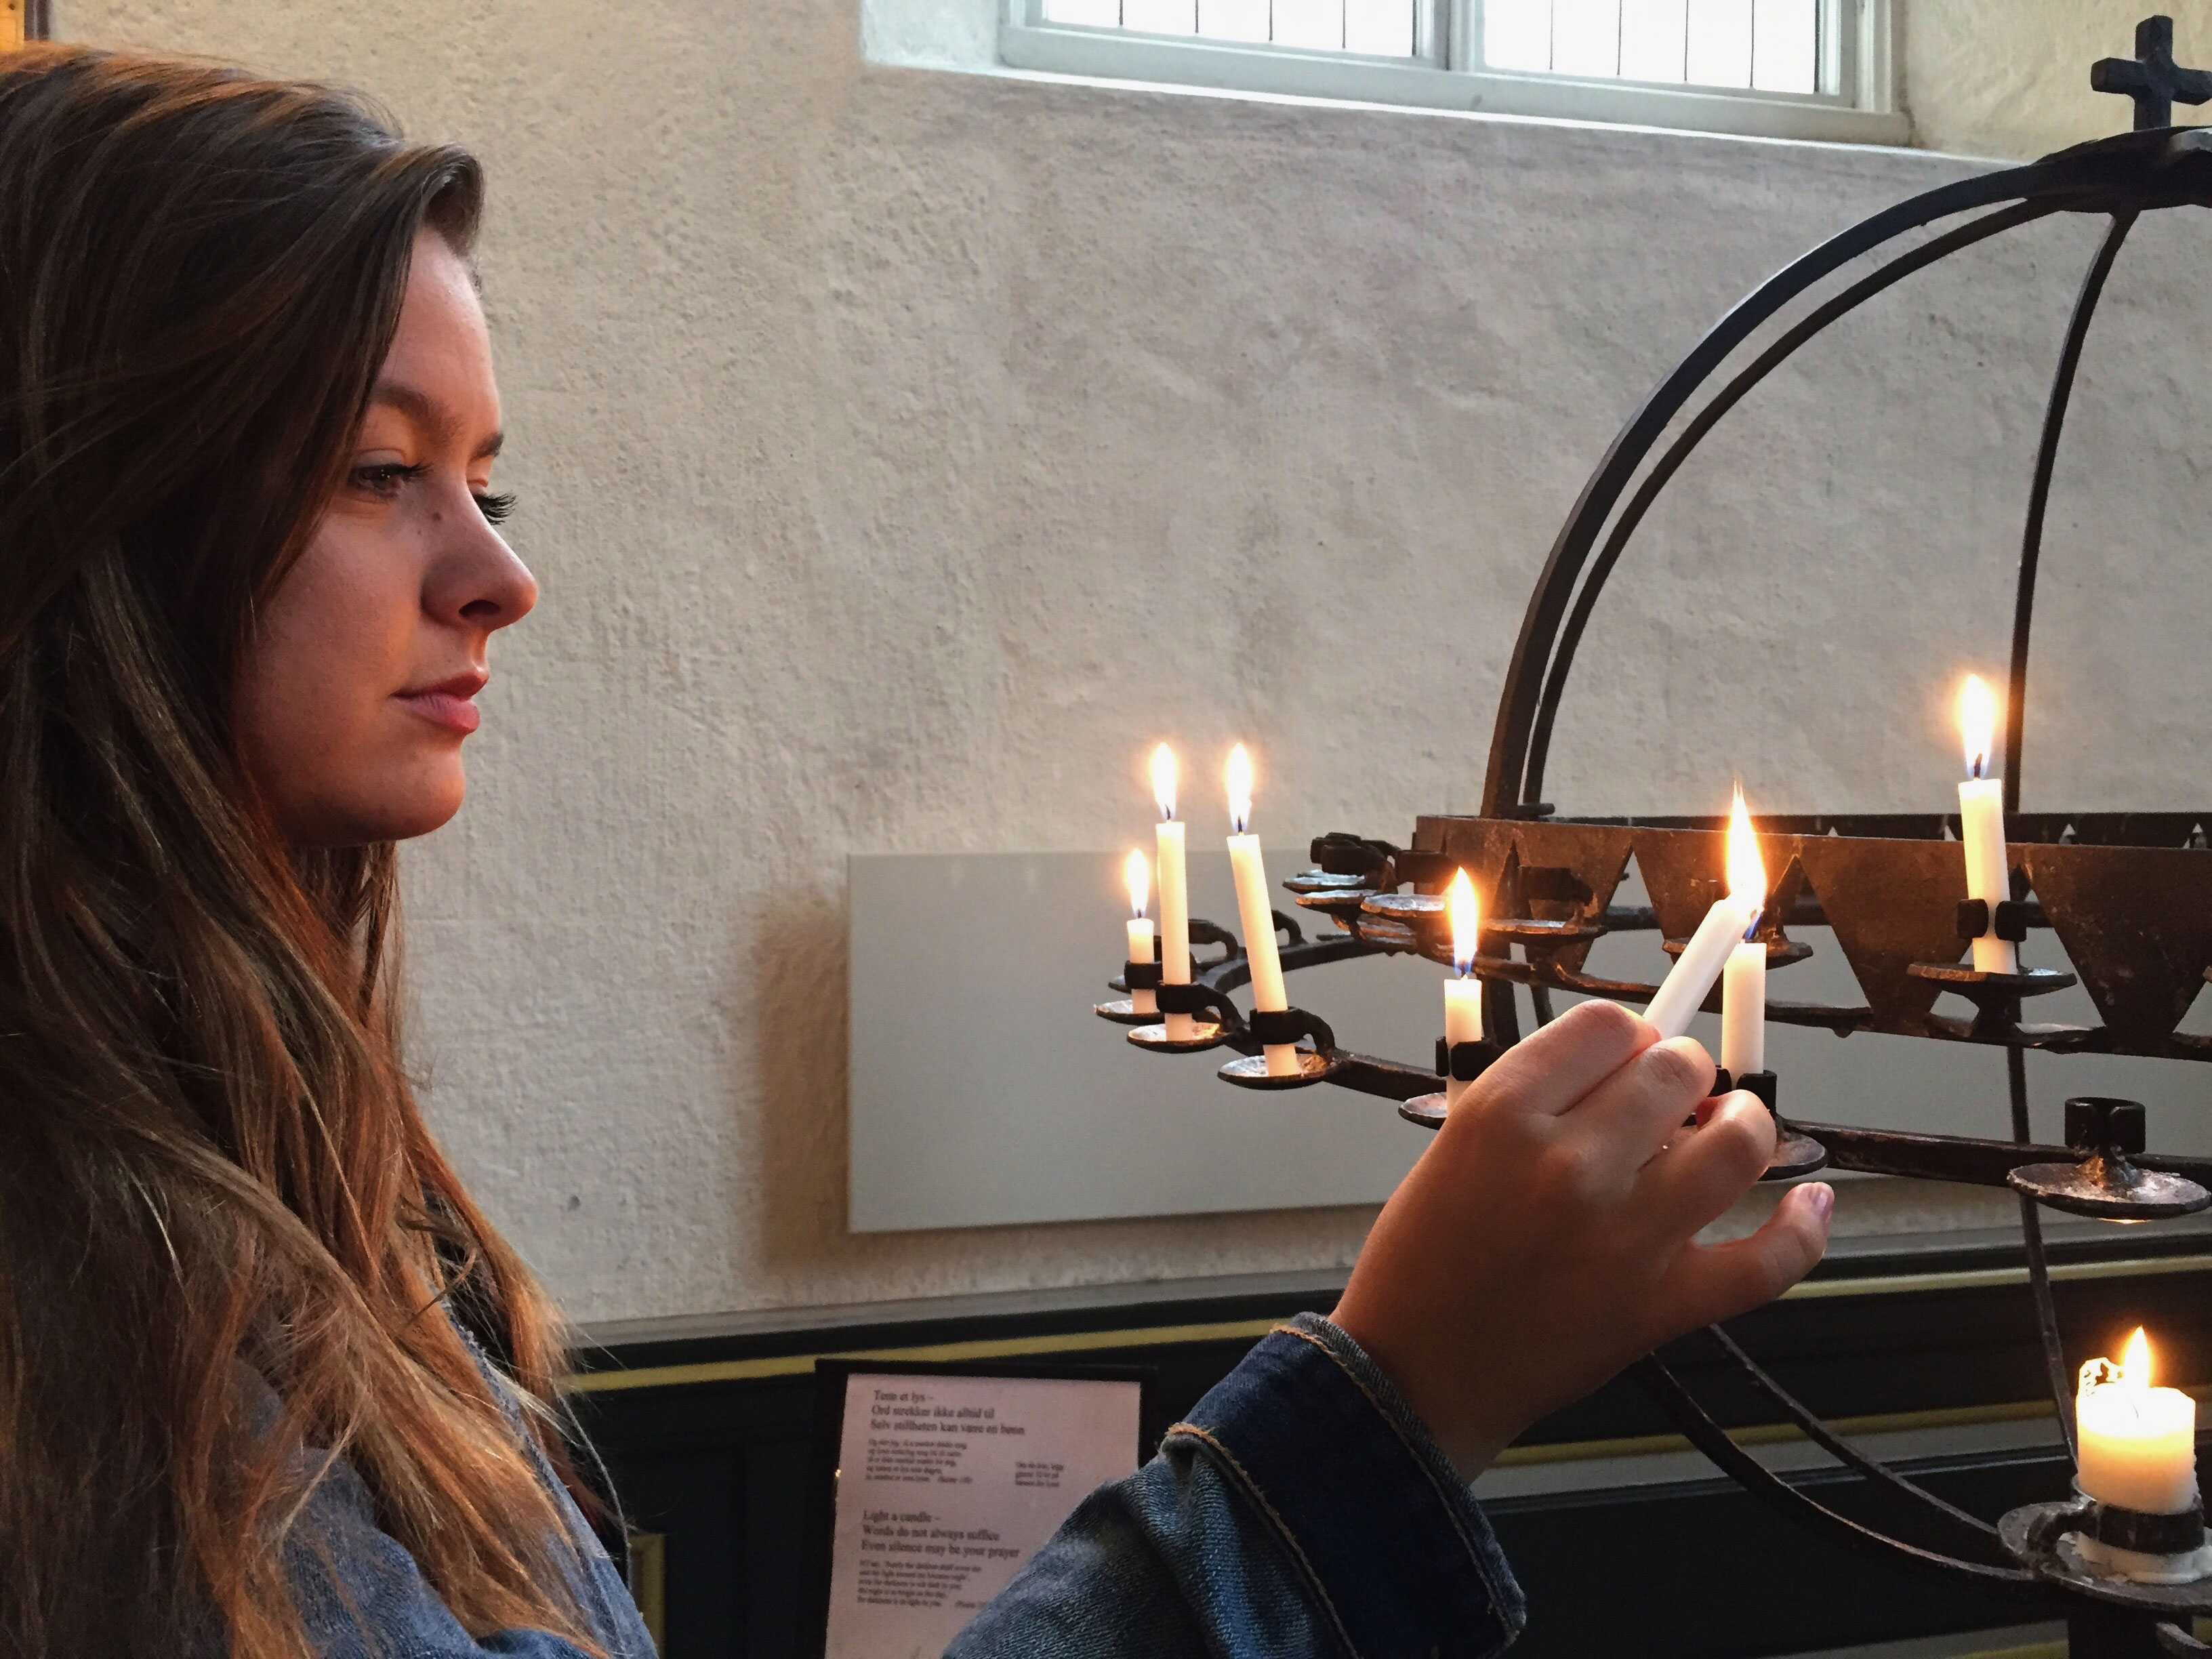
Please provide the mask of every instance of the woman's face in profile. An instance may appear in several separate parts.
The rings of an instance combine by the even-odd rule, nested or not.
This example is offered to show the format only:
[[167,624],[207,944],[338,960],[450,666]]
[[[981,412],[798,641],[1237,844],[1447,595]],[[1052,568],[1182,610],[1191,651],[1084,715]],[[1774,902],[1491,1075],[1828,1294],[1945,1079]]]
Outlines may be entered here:
[[479,722],[474,696],[487,680],[489,635],[525,616],[536,602],[536,583],[494,527],[506,504],[490,495],[490,471],[501,442],[501,414],[485,320],[467,269],[441,236],[418,234],[401,316],[351,454],[347,477],[301,556],[261,612],[241,667],[236,714],[243,763],[284,836],[295,846],[340,846],[416,836],[440,827],[457,811],[465,792],[461,745]]

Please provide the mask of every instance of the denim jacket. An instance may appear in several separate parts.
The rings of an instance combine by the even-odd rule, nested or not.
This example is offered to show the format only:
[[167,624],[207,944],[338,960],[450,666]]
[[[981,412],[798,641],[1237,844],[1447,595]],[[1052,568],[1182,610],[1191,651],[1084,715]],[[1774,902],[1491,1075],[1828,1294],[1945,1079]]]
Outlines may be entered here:
[[1471,1492],[1389,1381],[1347,1334],[1317,1316],[1304,1315],[1271,1334],[1168,1435],[1158,1456],[1132,1477],[1095,1492],[953,1643],[945,1659],[1489,1659],[1512,1641],[1525,1620],[1523,1597]]
[[[1096,1492],[952,1644],[948,1659],[1486,1659],[1508,1644],[1524,1620],[1522,1595],[1471,1493],[1391,1383],[1351,1339],[1328,1321],[1306,1314],[1270,1334],[1168,1435],[1158,1455],[1135,1475]],[[320,1485],[296,1529],[289,1562],[319,1654],[329,1659],[581,1659],[574,1645],[537,1632],[507,1632],[477,1640],[461,1628],[398,1544],[379,1530],[362,1483],[341,1462]],[[521,1437],[559,1503],[574,1548],[580,1598],[610,1659],[651,1659],[652,1645],[618,1577],[527,1436]]]

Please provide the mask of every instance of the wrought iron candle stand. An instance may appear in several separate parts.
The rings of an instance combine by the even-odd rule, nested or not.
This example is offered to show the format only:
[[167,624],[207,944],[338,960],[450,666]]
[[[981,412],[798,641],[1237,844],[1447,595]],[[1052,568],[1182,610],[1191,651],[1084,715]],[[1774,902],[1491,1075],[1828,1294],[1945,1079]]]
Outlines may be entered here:
[[[2010,1137],[1982,1139],[1802,1122],[1784,1117],[1771,1179],[1832,1168],[2010,1188],[2018,1194],[2028,1273],[2054,1404],[2071,1453],[2073,1382],[2063,1364],[2037,1206],[2124,1222],[2171,1217],[2212,1207],[2212,1161],[2148,1151],[2140,1105],[2094,1098],[2068,1103],[2066,1146],[2031,1143],[2023,1051],[2212,1060],[2212,1041],[2176,1029],[2212,968],[2212,812],[2021,813],[2018,799],[2033,591],[2055,453],[2090,319],[2123,242],[2142,212],[2212,203],[2212,131],[2171,127],[2171,101],[2212,99],[2212,74],[2174,66],[2170,20],[2153,17],[2137,28],[2137,57],[2096,64],[2092,85],[2136,100],[2136,131],[1931,191],[1887,210],[1805,254],[1723,317],[1631,417],[1590,477],[1557,538],[1525,615],[1498,712],[1480,817],[1421,817],[1407,846],[1337,834],[1313,843],[1314,867],[1284,883],[1301,909],[1334,924],[1333,934],[1308,939],[1295,918],[1275,913],[1285,972],[1357,957],[1408,952],[1449,963],[1442,890],[1462,867],[1490,896],[1474,971],[1506,994],[1485,996],[1485,1038],[1416,1066],[1340,1048],[1329,1025],[1307,1011],[1245,1016],[1230,995],[1249,981],[1248,959],[1227,929],[1194,921],[1192,939],[1218,949],[1185,987],[1158,986],[1158,1007],[1199,1021],[1188,1042],[1121,1002],[1099,1006],[1139,1046],[1166,1052],[1227,1048],[1247,1059],[1221,1068],[1225,1081],[1268,1090],[1328,1083],[1400,1103],[1401,1115],[1433,1129],[1443,1121],[1440,1075],[1475,1073],[1520,1036],[1519,986],[1540,1024],[1557,990],[1640,1004],[1657,988],[1590,974],[1590,947],[1613,933],[1686,939],[1723,883],[1723,821],[1699,817],[1566,819],[1541,799],[1549,738],[1577,647],[1607,580],[1649,508],[1701,439],[1763,378],[1826,326],[1917,270],[1983,240],[2056,213],[2099,215],[2109,220],[2065,329],[2032,475],[2016,590],[2003,781],[2014,898],[1994,915],[1967,898],[1956,817],[1931,813],[1765,817],[1756,827],[1771,884],[1759,929],[1772,971],[1812,953],[1788,929],[1826,926],[1857,978],[1863,1004],[1767,1001],[1768,1019],[1844,1034],[1869,1031],[1992,1047],[2006,1056]],[[2075,1659],[2212,1651],[2191,1634],[2192,1616],[2212,1613],[2212,1581],[2154,1586],[2097,1577],[2072,1547],[2070,1534],[2095,1523],[2087,1500],[2029,1505],[1993,1523],[1958,1509],[1839,1438],[1715,1327],[1709,1334],[1753,1387],[1811,1439],[1863,1478],[1915,1500],[1941,1548],[1871,1530],[1779,1478],[1738,1445],[1656,1355],[1635,1373],[1685,1437],[1740,1484],[1818,1531],[1889,1559],[2066,1617]],[[2030,1022],[2024,1006],[2076,977],[2046,967],[1990,975],[1961,963],[1968,939],[1990,927],[2010,938],[2054,935],[2078,970],[2100,1024]],[[1844,267],[1917,228],[1960,220],[1839,287],[1778,329],[1714,391],[1709,385],[1783,309]],[[1301,1074],[1276,1079],[1249,1061],[1267,1043],[1293,1041],[1304,1050]],[[1632,857],[1649,903],[1615,902]],[[1945,992],[1965,999],[1971,1018],[1937,1011]]]

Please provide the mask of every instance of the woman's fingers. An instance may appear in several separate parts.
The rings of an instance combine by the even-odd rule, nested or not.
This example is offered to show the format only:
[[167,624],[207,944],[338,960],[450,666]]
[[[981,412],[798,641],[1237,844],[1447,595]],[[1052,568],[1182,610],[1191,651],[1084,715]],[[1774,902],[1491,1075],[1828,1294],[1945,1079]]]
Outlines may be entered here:
[[1485,1073],[1475,1090],[1485,1107],[1494,1102],[1522,1111],[1553,1115],[1565,1112],[1655,1041],[1656,1033],[1643,1019],[1619,1005],[1600,998],[1579,1003],[1510,1049]]
[[1765,1170],[1772,1154],[1778,1132],[1772,1116],[1756,1097],[1739,1090],[1719,1098],[1694,1130],[1677,1130],[1670,1145],[1643,1166],[1636,1184],[1645,1224],[1656,1234],[1671,1238],[1690,1237],[1717,1218],[1747,1191]]
[[1654,1334],[1655,1345],[1700,1326],[1723,1322],[1769,1302],[1805,1276],[1819,1262],[1825,1250],[1834,1194],[1831,1187],[1815,1182],[1790,1190],[1763,1226],[1749,1237],[1712,1246],[1690,1245],[1680,1252],[1662,1280],[1658,1301],[1659,1328]]
[[1681,1131],[1685,1122],[1707,1097],[1716,1073],[1713,1063],[1701,1045],[1686,1036],[1654,1043],[1644,1048],[1574,1106],[1568,1118],[1578,1133],[1591,1134],[1604,1147],[1607,1161],[1629,1174],[1639,1169]]

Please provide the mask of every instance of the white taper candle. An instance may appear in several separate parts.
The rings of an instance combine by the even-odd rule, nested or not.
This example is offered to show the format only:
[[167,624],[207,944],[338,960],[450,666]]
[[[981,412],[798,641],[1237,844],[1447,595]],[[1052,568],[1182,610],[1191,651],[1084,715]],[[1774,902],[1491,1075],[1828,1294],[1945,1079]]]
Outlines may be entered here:
[[[1157,747],[1152,760],[1152,782],[1162,819],[1157,827],[1156,845],[1160,919],[1162,981],[1166,985],[1188,985],[1191,979],[1185,824],[1174,817],[1177,775],[1174,753],[1164,743]],[[1193,1016],[1171,1012],[1165,1017],[1165,1034],[1172,1041],[1188,1041],[1194,1036]]]
[[[1230,757],[1226,775],[1232,833],[1227,838],[1250,970],[1253,1005],[1256,1012],[1281,1012],[1289,1007],[1279,959],[1272,905],[1259,839],[1247,831],[1251,812],[1252,773],[1249,753],[1238,744]],[[1266,1066],[1271,1076],[1297,1076],[1302,1067],[1294,1044],[1269,1044],[1265,1047]]]

